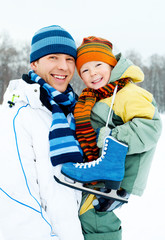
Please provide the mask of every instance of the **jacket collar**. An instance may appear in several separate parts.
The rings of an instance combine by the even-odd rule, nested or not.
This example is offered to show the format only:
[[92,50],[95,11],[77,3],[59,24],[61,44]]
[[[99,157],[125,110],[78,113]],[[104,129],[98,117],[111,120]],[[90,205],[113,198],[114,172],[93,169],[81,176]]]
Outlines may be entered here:
[[32,108],[37,109],[41,109],[49,112],[49,111],[43,104],[40,99],[40,85],[36,83],[30,84],[25,81],[21,79],[16,79],[18,80],[12,80],[10,81],[8,86],[4,95],[3,105],[8,105],[9,107],[9,103],[7,102],[13,102],[13,105],[20,102],[23,104],[29,104]]
[[124,57],[123,57],[121,53],[119,53],[119,54],[115,56],[117,60],[118,61],[116,65],[113,69],[111,73],[111,77],[110,78],[109,83],[116,81],[123,78],[129,78],[134,82],[142,82],[144,79],[144,74],[140,68],[132,63],[132,61]]

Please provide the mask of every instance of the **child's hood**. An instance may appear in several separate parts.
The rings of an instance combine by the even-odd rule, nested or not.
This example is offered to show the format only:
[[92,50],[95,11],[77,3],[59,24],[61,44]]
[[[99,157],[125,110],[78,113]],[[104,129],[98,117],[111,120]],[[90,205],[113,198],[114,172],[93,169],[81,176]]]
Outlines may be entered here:
[[116,57],[117,61],[118,61],[116,65],[113,69],[111,73],[111,77],[110,78],[109,83],[121,79],[125,78],[129,78],[134,82],[142,82],[144,79],[144,74],[140,68],[132,63],[130,60],[125,58],[119,53]]

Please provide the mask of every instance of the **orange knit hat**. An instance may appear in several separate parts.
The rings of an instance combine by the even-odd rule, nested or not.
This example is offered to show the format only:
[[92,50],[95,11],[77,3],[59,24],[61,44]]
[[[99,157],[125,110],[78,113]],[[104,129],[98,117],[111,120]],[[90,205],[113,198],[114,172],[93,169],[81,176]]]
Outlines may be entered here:
[[83,39],[83,40],[82,44],[78,47],[77,52],[77,56],[76,65],[78,73],[80,74],[80,69],[84,63],[85,64],[86,62],[95,61],[101,61],[106,63],[112,66],[115,66],[117,63],[117,61],[115,57],[112,52],[112,43],[105,39],[93,36],[89,36],[89,37]]

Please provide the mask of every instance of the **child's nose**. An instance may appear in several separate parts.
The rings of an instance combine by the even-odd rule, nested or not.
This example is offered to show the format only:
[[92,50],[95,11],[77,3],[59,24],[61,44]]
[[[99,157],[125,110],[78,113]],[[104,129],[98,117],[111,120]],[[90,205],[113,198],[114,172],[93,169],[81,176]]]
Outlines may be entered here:
[[91,69],[90,72],[91,76],[95,75],[96,74],[96,70],[95,69]]

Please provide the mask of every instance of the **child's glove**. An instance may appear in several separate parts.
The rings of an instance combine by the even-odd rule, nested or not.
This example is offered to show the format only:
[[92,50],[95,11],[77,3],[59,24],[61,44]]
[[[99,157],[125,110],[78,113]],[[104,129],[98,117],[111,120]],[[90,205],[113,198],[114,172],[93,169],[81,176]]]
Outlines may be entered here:
[[[96,211],[100,212],[104,212],[105,211],[110,212],[123,205],[125,203],[123,202],[111,199],[107,199],[102,197],[99,197],[93,201],[93,205]],[[122,197],[125,197],[123,198],[128,199],[130,195],[131,194],[127,193],[123,188],[122,190],[118,190],[118,194]]]
[[97,129],[96,133],[97,131],[97,144],[98,148],[102,148],[104,143],[104,139],[111,134],[111,129],[107,127],[104,127]]

